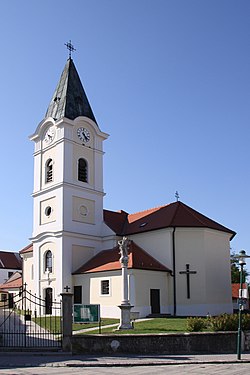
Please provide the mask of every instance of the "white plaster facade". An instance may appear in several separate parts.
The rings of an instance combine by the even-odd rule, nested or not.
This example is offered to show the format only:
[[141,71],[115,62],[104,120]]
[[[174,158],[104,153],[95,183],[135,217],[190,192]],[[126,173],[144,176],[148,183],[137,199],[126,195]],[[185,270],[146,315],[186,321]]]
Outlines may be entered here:
[[[95,123],[87,118],[79,117],[73,121],[65,118],[56,122],[51,117],[40,123],[36,131],[30,138],[35,142],[34,163],[34,211],[33,232],[31,240],[33,244],[33,267],[32,276],[30,271],[25,272],[25,281],[28,285],[28,288],[38,295],[44,297],[44,290],[49,287],[53,288],[54,298],[58,298],[66,285],[72,289],[73,285],[71,274],[83,262],[94,255],[103,248],[101,233],[103,228],[103,176],[102,172],[103,166],[103,157],[102,142],[109,136],[105,133],[101,132]],[[77,177],[78,159],[83,158],[88,162],[88,182],[78,181]],[[90,138],[89,144],[84,146],[77,135],[77,130],[82,127],[89,130]],[[53,167],[52,172],[53,176],[51,182],[46,182],[46,162],[51,159]],[[52,271],[48,274],[45,263],[45,255],[49,249],[52,253]],[[48,144],[44,141],[47,129],[52,127],[55,135],[52,142]],[[23,255],[24,264],[31,267],[30,255]]]

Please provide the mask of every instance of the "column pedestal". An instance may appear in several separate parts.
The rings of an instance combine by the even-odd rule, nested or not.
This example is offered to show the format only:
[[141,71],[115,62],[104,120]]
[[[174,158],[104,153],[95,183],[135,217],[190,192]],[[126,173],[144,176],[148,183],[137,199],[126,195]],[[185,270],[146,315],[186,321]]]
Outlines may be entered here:
[[118,306],[121,310],[120,325],[118,326],[118,330],[122,330],[133,329],[133,327],[130,320],[130,310],[135,306],[133,306],[129,304],[123,304]]

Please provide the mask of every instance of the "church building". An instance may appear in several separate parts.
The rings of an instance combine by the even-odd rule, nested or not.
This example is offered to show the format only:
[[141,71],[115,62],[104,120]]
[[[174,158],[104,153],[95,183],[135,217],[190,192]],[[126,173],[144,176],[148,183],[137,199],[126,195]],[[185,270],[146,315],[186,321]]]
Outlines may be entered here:
[[124,235],[130,240],[128,268],[129,299],[133,311],[144,317],[150,314],[166,314],[184,316],[231,313],[232,308],[230,261],[230,240],[234,237],[235,232],[212,220],[179,201],[136,213],[128,213],[122,210],[114,212],[103,208],[104,191],[103,186],[103,142],[108,138],[108,134],[102,131],[95,118],[72,58],[69,56],[45,116],[30,137],[34,144],[33,232],[30,245],[20,251],[23,262],[23,282],[27,284],[27,289],[49,302],[58,299],[66,286],[70,287],[70,292],[74,293],[74,303],[91,304],[100,304],[102,317],[119,317],[122,291],[122,275],[118,242]]

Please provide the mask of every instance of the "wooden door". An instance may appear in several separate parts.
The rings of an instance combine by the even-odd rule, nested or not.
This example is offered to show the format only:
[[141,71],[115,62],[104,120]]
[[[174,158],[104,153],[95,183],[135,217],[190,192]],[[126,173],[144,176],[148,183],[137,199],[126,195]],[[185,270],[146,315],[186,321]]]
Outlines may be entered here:
[[151,313],[154,314],[159,314],[160,312],[160,290],[158,289],[150,289],[150,295]]

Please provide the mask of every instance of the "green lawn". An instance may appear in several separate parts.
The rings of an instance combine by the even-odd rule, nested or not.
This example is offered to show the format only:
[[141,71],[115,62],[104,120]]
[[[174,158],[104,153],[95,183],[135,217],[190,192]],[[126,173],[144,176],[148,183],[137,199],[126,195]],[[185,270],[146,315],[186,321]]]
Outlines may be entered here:
[[[150,319],[146,321],[138,322],[134,322],[134,330],[121,330],[115,332],[116,328],[102,328],[101,333],[108,333],[131,334],[139,334],[150,333],[154,334],[161,333],[170,333],[187,332],[186,318],[170,318],[160,318]],[[100,331],[96,330],[94,331],[87,332],[83,334],[96,334]]]
[[[85,323],[81,324],[73,324],[73,331],[75,331],[90,328],[95,327],[99,327],[99,323]],[[101,326],[112,324],[117,324],[119,323],[119,319],[106,318],[102,318],[104,319],[101,319]]]
[[[161,318],[149,319],[145,321],[139,322],[135,321],[133,330],[122,330],[116,331],[116,327],[104,328],[101,329],[101,333],[108,333],[131,334],[142,334],[146,333],[149,334],[166,333],[170,333],[187,332],[187,322],[186,318],[178,318],[171,317],[167,318]],[[60,317],[39,317],[34,320],[37,324],[51,332],[58,333],[60,332],[60,327],[61,321]],[[83,324],[73,324],[73,331],[76,331],[89,328],[96,327],[96,330],[83,333],[84,334],[99,334],[99,323],[85,323]],[[118,325],[119,321],[118,319],[103,318],[101,321],[101,325],[102,327],[106,325],[114,324]]]
[[[35,323],[51,332],[56,333],[60,333],[61,331],[61,317],[56,317],[52,316],[50,317],[46,317],[42,316],[44,317],[39,317],[31,319],[35,322]],[[74,331],[95,327],[99,328],[99,323],[85,323],[83,324],[73,324],[73,331]],[[103,318],[101,321],[101,326],[106,325],[119,323],[119,319]]]
[[54,316],[46,317],[48,316],[41,316],[43,317],[32,318],[33,321],[40,326],[45,329],[53,333],[60,333],[61,331],[61,317],[57,316],[56,317]]

